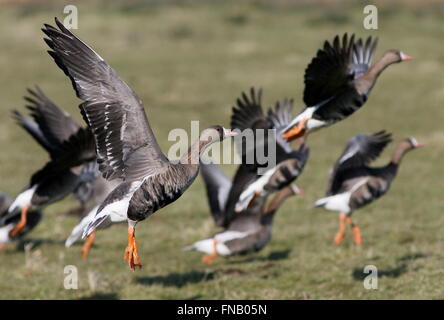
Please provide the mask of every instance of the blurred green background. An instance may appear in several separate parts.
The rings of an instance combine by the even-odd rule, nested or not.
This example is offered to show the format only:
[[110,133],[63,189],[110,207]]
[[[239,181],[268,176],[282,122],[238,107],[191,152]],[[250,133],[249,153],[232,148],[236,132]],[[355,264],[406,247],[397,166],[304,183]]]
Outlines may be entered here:
[[[272,242],[262,251],[254,255],[217,260],[212,266],[202,265],[199,253],[181,252],[181,248],[215,233],[200,177],[177,202],[162,210],[138,227],[138,237],[143,269],[132,273],[122,259],[127,229],[122,225],[98,232],[89,261],[80,260],[80,244],[65,250],[63,243],[78,219],[57,214],[76,204],[72,197],[46,209],[44,220],[23,244],[11,244],[0,253],[0,299],[55,299],[344,299],[443,298],[444,191],[444,174],[442,167],[444,131],[442,127],[444,94],[443,1],[375,1],[379,11],[379,29],[370,31],[363,29],[363,8],[367,2],[351,1],[141,1],[0,1],[0,84],[2,111],[0,115],[0,188],[14,197],[28,181],[31,174],[45,163],[47,156],[10,118],[10,109],[23,107],[25,89],[37,84],[56,102],[82,123],[75,96],[69,81],[47,55],[40,28],[57,16],[62,18],[65,4],[77,4],[79,12],[79,28],[76,33],[110,63],[138,94],[144,102],[151,124],[164,151],[173,143],[167,140],[169,129],[178,128],[189,130],[191,120],[201,120],[201,128],[213,124],[229,125],[231,107],[240,92],[254,86],[264,88],[264,101],[267,106],[284,97],[295,97],[297,111],[302,107],[303,77],[304,69],[324,40],[346,32],[380,37],[376,57],[389,48],[401,49],[416,60],[392,66],[383,73],[364,108],[345,121],[310,136],[311,158],[298,182],[306,195],[288,200],[276,216]],[[427,147],[407,155],[390,192],[383,198],[353,215],[363,234],[362,247],[355,247],[349,237],[340,248],[331,241],[337,229],[337,217],[335,213],[309,209],[312,203],[323,195],[328,172],[349,138],[359,132],[371,133],[383,129],[393,132],[396,142],[407,136],[414,136]],[[379,271],[379,290],[366,290],[363,286],[363,270],[366,265],[376,265]],[[64,265],[76,265],[79,272],[79,290],[64,290]],[[393,149],[393,143],[375,164],[387,163]],[[236,166],[223,166],[229,176],[234,172]]]

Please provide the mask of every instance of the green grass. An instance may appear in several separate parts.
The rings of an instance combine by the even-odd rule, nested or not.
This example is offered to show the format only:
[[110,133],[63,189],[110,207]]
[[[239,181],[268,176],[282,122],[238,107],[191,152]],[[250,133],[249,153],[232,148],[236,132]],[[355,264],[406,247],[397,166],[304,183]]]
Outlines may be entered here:
[[[122,259],[126,238],[125,226],[121,225],[99,232],[89,261],[80,260],[80,245],[65,250],[63,242],[78,220],[57,214],[75,204],[71,198],[45,209],[45,219],[26,240],[35,245],[25,253],[20,246],[10,245],[0,256],[0,298],[55,299],[308,299],[442,299],[444,224],[444,173],[442,169],[444,130],[442,126],[444,90],[444,53],[442,45],[444,7],[440,5],[415,6],[399,7],[380,4],[379,30],[369,32],[362,28],[362,7],[346,3],[333,6],[298,5],[291,2],[252,1],[223,3],[196,1],[177,2],[143,1],[86,2],[79,2],[79,29],[76,33],[102,55],[136,91],[144,102],[153,128],[164,151],[172,144],[167,138],[169,130],[176,128],[190,129],[190,120],[201,120],[201,128],[211,124],[229,125],[230,108],[240,92],[254,85],[264,87],[264,100],[268,106],[284,96],[296,98],[296,111],[302,107],[303,73],[306,65],[323,41],[343,32],[380,36],[377,55],[390,48],[398,48],[415,57],[414,61],[392,66],[382,75],[365,107],[345,121],[310,136],[311,159],[297,184],[307,192],[286,202],[276,217],[272,242],[262,251],[253,255],[219,260],[209,267],[200,263],[200,253],[181,252],[181,248],[216,231],[212,224],[202,182],[199,178],[179,200],[139,225],[138,236],[143,269],[132,273]],[[53,16],[62,17],[62,3],[41,1],[37,4],[3,5],[0,14],[0,82],[2,105],[0,116],[0,189],[15,196],[27,182],[30,175],[44,164],[48,156],[8,117],[10,108],[22,108],[25,88],[37,84],[59,104],[81,121],[75,96],[68,80],[49,58],[40,30],[43,23],[53,23]],[[328,172],[349,138],[359,132],[375,132],[382,129],[393,132],[396,141],[412,135],[428,146],[407,155],[397,178],[388,195],[353,215],[363,231],[363,245],[357,249],[348,238],[340,248],[331,242],[338,223],[336,213],[307,209],[317,198],[322,197]],[[380,276],[378,290],[364,290],[362,279],[364,265],[377,265]],[[76,265],[79,272],[79,290],[64,290],[64,265]],[[386,163],[393,148],[392,144],[376,164]],[[233,174],[235,166],[225,166],[226,173]]]

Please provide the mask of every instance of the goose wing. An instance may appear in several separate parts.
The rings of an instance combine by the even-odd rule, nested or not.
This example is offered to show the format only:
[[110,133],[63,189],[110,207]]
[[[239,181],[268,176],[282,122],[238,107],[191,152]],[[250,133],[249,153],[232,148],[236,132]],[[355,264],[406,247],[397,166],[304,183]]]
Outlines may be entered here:
[[350,70],[353,75],[355,79],[367,72],[371,65],[374,54],[377,44],[378,39],[373,37],[369,36],[365,42],[360,38],[356,43],[353,43],[352,50],[352,60],[350,64]]
[[[53,157],[44,167],[31,176],[31,185],[38,183],[47,177],[53,177],[67,170],[96,160],[95,147],[94,139],[93,139],[91,131],[87,128],[81,128],[77,133],[73,135],[66,141],[53,151]],[[81,174],[86,173],[85,169]]]
[[46,138],[40,128],[38,124],[33,120],[27,117],[22,114],[17,110],[12,110],[12,118],[15,119],[17,124],[21,127],[29,134],[33,137],[35,141],[39,144],[50,154],[54,148]]
[[31,113],[32,119],[25,117],[18,110],[13,110],[13,117],[22,128],[26,131],[43,147],[49,152],[52,158],[57,157],[57,149],[65,142],[78,133],[80,127],[72,117],[66,112],[53,103],[43,92],[40,88],[36,87],[36,90],[28,89],[29,96],[24,96],[27,103],[27,108]]
[[29,96],[25,96],[24,98],[28,103],[26,107],[30,110],[32,117],[39,127],[46,140],[53,146],[58,146],[71,137],[71,135],[76,134],[80,127],[72,117],[66,112],[60,108],[47,97],[39,87],[34,90],[28,89]]
[[114,69],[100,56],[71,32],[56,18],[56,24],[58,28],[45,24],[43,31],[48,37],[45,41],[51,49],[49,53],[57,64],[71,80],[78,97],[84,101],[80,106],[83,117],[93,133],[96,145],[97,160],[99,164],[99,168],[105,178],[109,180],[120,178],[127,180],[138,180],[167,168],[169,161],[161,151],[147,119],[142,102],[128,85],[119,77]]
[[271,192],[275,191],[280,190],[294,182],[299,176],[302,172],[308,160],[309,154],[309,148],[304,142],[295,153],[294,151],[294,157],[288,159],[281,162],[277,165],[277,169],[271,176],[267,183],[264,187],[264,190]]
[[[234,138],[237,149],[242,158],[243,165],[249,165],[254,167],[266,165],[258,161],[256,153],[257,148],[264,150],[264,154],[268,154],[268,149],[269,129],[276,129],[277,132],[281,131],[290,121],[293,104],[292,100],[285,99],[276,103],[274,109],[270,108],[265,115],[262,105],[262,89],[257,90],[252,86],[249,94],[242,92],[241,97],[236,100],[236,106],[232,107],[231,125],[232,129],[238,129],[243,133]],[[276,137],[276,149],[277,159],[291,151],[289,144],[280,137]],[[244,137],[248,139],[248,130],[251,130],[251,140],[247,141]],[[263,130],[262,132],[257,130]]]
[[272,125],[272,127],[276,129],[277,137],[276,137],[278,145],[287,153],[289,153],[292,151],[290,145],[290,144],[287,140],[282,138],[281,132],[285,130],[292,121],[293,99],[284,99],[275,103],[274,109],[270,108],[267,113],[267,116]]
[[262,89],[256,90],[253,86],[250,90],[249,95],[245,92],[241,92],[241,97],[237,98],[236,105],[232,108],[231,125],[232,129],[237,129],[241,131],[248,129],[264,129],[269,127],[269,124],[263,112],[262,105]]
[[354,34],[349,39],[347,34],[343,35],[341,43],[338,34],[331,43],[325,40],[323,48],[319,50],[306,69],[304,77],[305,87],[303,97],[304,101],[307,106],[316,106],[329,99],[333,96],[345,86],[347,86],[352,78],[349,66],[351,61],[351,56],[354,39]]
[[212,216],[217,226],[223,227],[225,223],[225,207],[232,184],[229,178],[222,172],[218,166],[212,163],[207,164],[201,163],[200,166],[200,171],[202,176],[205,183],[206,189]]
[[345,149],[333,167],[327,187],[327,194],[334,194],[340,187],[344,171],[354,168],[360,168],[367,165],[379,156],[387,145],[392,141],[391,134],[384,131],[380,131],[373,134],[359,134],[350,139]]
[[[332,43],[325,41],[323,49],[318,50],[317,54],[312,60],[306,69],[304,79],[305,84],[304,95],[304,101],[307,106],[317,106],[314,115],[315,118],[332,120],[340,120],[354,112],[358,108],[365,102],[360,100],[354,93],[353,80],[361,76],[369,69],[373,55],[377,44],[377,40],[369,36],[366,41],[359,39],[355,42],[353,34],[349,39],[347,33],[342,36],[342,42],[337,34]],[[333,104],[328,102],[332,99],[336,100]],[[354,102],[358,99],[358,103]]]

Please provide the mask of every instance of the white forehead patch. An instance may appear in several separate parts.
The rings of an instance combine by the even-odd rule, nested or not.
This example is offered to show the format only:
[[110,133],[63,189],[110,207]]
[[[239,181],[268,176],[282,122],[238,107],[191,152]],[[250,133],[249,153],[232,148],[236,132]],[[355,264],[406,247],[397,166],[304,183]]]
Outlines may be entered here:
[[417,147],[418,145],[418,143],[416,139],[412,137],[410,137],[409,140],[414,147]]

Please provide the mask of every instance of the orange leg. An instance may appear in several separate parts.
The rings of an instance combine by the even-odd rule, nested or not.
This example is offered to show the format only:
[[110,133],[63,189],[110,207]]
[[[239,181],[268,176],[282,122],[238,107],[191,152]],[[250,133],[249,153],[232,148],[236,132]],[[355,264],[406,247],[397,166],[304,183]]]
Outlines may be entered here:
[[360,245],[362,241],[360,228],[353,223],[351,217],[348,217],[347,219],[347,223],[352,227],[354,242],[356,245]]
[[135,233],[135,227],[129,226],[128,229],[128,244],[125,250],[124,259],[124,260],[128,262],[130,268],[133,272],[134,271],[136,266],[140,268],[143,266],[142,265],[139,258],[138,251],[138,247],[136,242]]
[[337,233],[334,238],[334,242],[338,245],[340,245],[344,239],[345,237],[346,232],[345,225],[345,215],[342,213],[340,213],[339,216],[339,229]]
[[83,259],[87,259],[89,254],[89,252],[94,242],[95,236],[95,231],[93,231],[88,237],[82,248],[82,257]]
[[27,215],[29,207],[30,206],[25,206],[22,208],[20,220],[14,227],[10,232],[10,236],[13,237],[15,237],[19,232],[25,228],[27,221]]
[[306,130],[305,127],[304,129],[305,125],[309,119],[307,118],[305,118],[301,121],[295,126],[283,134],[282,137],[283,138],[289,141],[292,141],[305,135]]
[[216,247],[217,243],[217,239],[213,239],[213,252],[211,254],[205,255],[202,258],[202,262],[206,263],[207,264],[212,264],[214,260],[214,259],[218,257],[218,255]]

